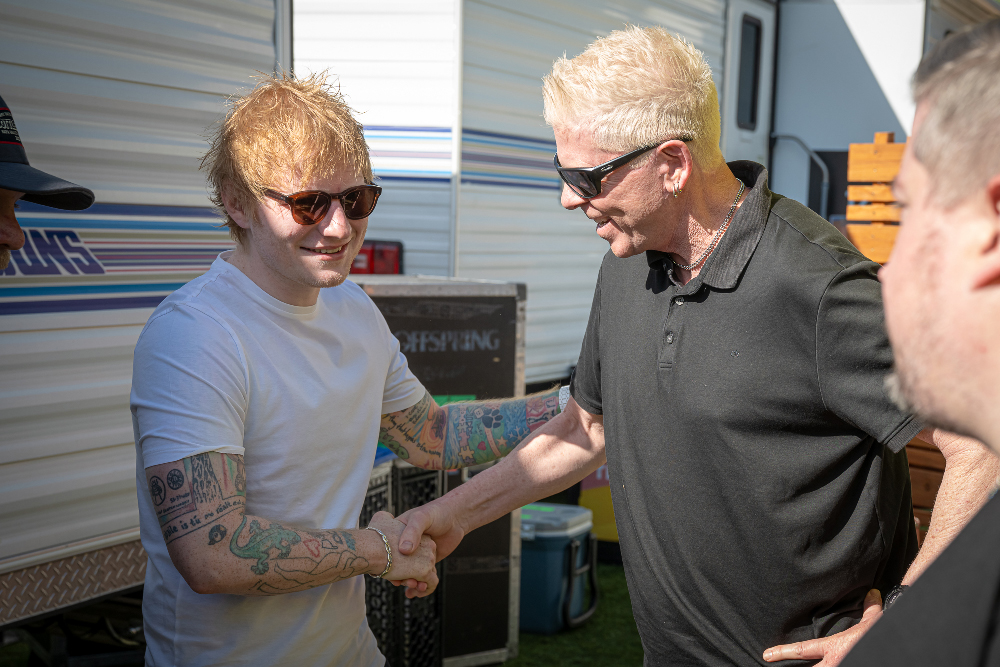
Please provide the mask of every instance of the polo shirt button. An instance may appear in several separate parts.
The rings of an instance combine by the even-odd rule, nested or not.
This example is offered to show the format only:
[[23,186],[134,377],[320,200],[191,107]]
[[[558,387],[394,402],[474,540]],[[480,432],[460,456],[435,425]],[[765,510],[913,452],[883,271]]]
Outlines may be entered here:
[[684,302],[684,298],[682,297],[679,297],[675,298],[675,304],[678,305],[682,305]]
[[666,341],[668,344],[672,344],[674,340],[674,334],[672,333],[668,333],[666,337]]

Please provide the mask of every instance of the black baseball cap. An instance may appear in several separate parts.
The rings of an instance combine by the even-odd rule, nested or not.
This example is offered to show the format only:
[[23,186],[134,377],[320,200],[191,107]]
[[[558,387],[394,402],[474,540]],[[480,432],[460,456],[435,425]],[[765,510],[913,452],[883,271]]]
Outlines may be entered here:
[[64,210],[84,210],[93,204],[95,197],[91,190],[59,178],[30,166],[10,110],[0,97],[0,188],[24,193],[22,200]]

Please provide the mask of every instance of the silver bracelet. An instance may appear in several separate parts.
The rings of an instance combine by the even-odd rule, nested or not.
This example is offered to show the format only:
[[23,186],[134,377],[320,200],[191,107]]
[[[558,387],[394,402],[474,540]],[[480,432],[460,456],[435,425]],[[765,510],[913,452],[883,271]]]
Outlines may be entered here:
[[559,393],[559,406],[560,412],[564,411],[567,404],[571,395],[569,386],[561,386]]
[[382,531],[369,525],[365,530],[371,530],[377,532],[381,537],[384,544],[387,556],[387,564],[383,572],[377,576],[371,575],[375,578],[384,578],[389,571],[392,565],[392,554],[388,539]]

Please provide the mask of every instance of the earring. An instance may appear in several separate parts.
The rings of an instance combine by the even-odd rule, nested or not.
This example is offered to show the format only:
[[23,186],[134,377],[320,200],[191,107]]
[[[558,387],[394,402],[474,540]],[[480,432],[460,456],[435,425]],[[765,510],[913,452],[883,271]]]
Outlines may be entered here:
[[674,198],[676,198],[682,193],[682,189],[679,186],[675,186],[673,193]]

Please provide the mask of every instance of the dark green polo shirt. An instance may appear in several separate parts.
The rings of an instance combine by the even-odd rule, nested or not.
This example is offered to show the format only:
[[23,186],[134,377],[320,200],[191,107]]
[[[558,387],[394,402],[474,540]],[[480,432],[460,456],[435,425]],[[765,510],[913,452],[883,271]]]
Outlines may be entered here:
[[622,260],[608,252],[603,262],[572,390],[574,398],[588,413],[603,414],[612,497],[635,617],[649,665],[763,665],[761,654],[768,646],[829,635],[852,626],[860,616],[863,597],[873,587],[886,592],[901,579],[916,550],[905,445],[922,427],[887,400],[882,383],[892,364],[875,264],[864,257],[830,224],[800,204],[768,191],[766,170],[753,162],[734,162],[729,166],[751,191],[701,273],[684,286],[674,284],[670,256],[654,251]]

